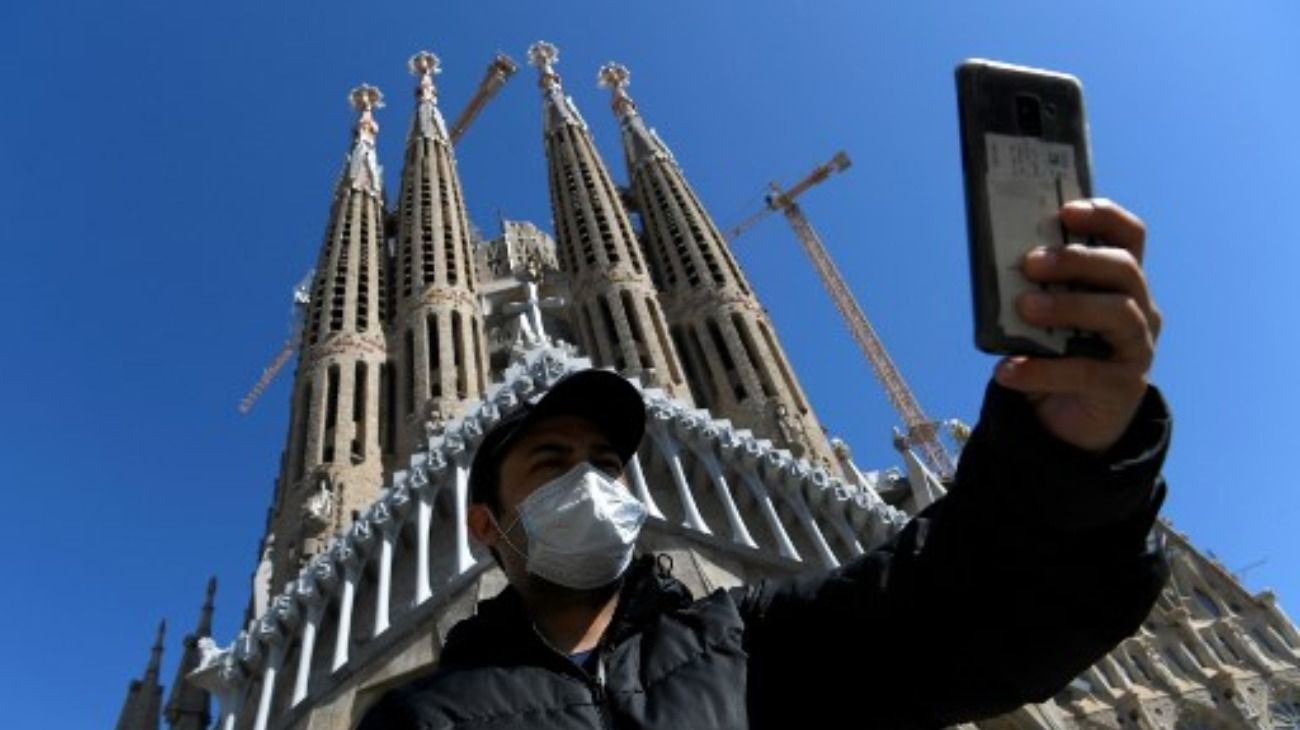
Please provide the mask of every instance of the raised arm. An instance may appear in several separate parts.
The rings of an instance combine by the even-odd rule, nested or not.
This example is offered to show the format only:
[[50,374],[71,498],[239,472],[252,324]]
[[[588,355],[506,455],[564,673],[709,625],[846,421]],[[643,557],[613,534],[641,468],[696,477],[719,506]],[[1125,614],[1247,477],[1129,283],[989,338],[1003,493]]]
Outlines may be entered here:
[[746,641],[751,655],[749,697],[752,715],[760,725],[776,727],[817,717],[886,728],[936,727],[1004,712],[1046,698],[1137,628],[1156,598],[1168,571],[1161,552],[1147,540],[1165,490],[1159,475],[1170,437],[1170,416],[1159,392],[1146,381],[1161,320],[1141,269],[1145,231],[1137,218],[1108,201],[1083,201],[1062,209],[1062,221],[1077,233],[1098,236],[1112,245],[1099,248],[1076,246],[1028,254],[1022,270],[1031,280],[1085,283],[1091,290],[1039,294],[1046,299],[1021,301],[1022,315],[1036,324],[1087,328],[1101,333],[1114,348],[1108,360],[1011,358],[1001,362],[987,391],[979,422],[964,451],[953,488],[884,546],[830,574],[757,585],[737,596],[747,620]]

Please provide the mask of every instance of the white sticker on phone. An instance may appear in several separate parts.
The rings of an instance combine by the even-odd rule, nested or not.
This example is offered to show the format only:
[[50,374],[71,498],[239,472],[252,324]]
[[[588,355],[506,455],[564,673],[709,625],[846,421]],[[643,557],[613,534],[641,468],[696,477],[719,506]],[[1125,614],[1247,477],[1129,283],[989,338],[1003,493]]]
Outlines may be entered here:
[[1046,329],[1025,323],[1016,312],[1015,302],[1023,293],[1045,287],[1026,279],[1019,268],[1024,252],[1038,246],[1063,246],[1067,241],[1058,216],[1059,209],[1064,203],[1081,197],[1073,146],[1066,144],[1047,142],[1034,138],[986,133],[987,187],[995,263],[998,271],[999,323],[1006,335],[1029,339],[1058,354],[1064,353],[1073,330],[1061,328]]

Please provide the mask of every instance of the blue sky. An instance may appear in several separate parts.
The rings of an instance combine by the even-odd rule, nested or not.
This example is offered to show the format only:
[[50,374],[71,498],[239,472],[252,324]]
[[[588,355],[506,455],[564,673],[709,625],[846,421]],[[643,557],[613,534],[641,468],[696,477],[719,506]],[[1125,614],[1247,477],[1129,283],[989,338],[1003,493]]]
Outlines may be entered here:
[[[842,147],[855,160],[852,169],[809,193],[803,205],[929,415],[974,420],[992,359],[973,350],[951,68],[963,57],[982,56],[1069,70],[1083,78],[1088,95],[1097,190],[1135,209],[1149,223],[1148,272],[1168,320],[1154,374],[1177,415],[1166,515],[1255,589],[1274,587],[1294,617],[1300,610],[1300,501],[1293,484],[1300,343],[1294,338],[1300,230],[1295,207],[1300,13],[1294,3],[1109,3],[1048,7],[1041,3],[459,3],[157,3],[8,3],[0,12],[5,174],[0,179],[6,343],[0,365],[7,401],[0,423],[0,482],[8,510],[9,568],[0,616],[0,643],[9,659],[0,670],[9,727],[102,728],[114,723],[128,679],[143,670],[157,619],[171,619],[164,680],[170,685],[181,634],[195,622],[207,574],[219,576],[216,633],[224,643],[237,630],[284,436],[289,379],[281,379],[246,418],[234,406],[286,334],[290,289],[314,260],[352,119],[345,94],[363,80],[386,91],[379,151],[394,186],[414,83],[403,64],[424,47],[441,55],[443,112],[456,115],[497,49],[523,61],[527,44],[542,37],[560,46],[562,73],[618,180],[625,179],[607,94],[593,85],[599,64],[618,59],[633,70],[632,96],[669,144],[719,224],[727,227],[758,207],[767,180],[791,182]],[[783,221],[775,217],[748,233],[737,250],[825,426],[850,442],[864,468],[894,465],[889,433],[896,419]],[[525,67],[465,138],[457,155],[471,216],[490,234],[498,214],[549,224],[535,74]]]

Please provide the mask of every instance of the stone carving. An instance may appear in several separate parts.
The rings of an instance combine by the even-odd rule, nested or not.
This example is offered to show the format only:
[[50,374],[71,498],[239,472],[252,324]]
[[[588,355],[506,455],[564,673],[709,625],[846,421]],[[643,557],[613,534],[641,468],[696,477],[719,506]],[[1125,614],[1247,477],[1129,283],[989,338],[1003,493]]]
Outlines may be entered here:
[[263,542],[260,557],[253,581],[253,607],[255,612],[259,614],[268,607],[276,556],[275,547],[275,532],[269,532]]
[[348,540],[343,540],[335,543],[332,553],[337,563],[346,569],[350,569],[359,564],[360,558],[353,546]]
[[527,53],[529,63],[540,70],[545,74],[554,74],[552,67],[558,60],[558,49],[552,44],[546,41],[537,41],[530,46]]
[[441,404],[437,401],[432,401],[429,403],[427,416],[423,424],[424,433],[427,443],[431,441],[444,433],[447,419]]
[[203,636],[198,638],[197,645],[200,655],[199,664],[195,671],[201,671],[219,663],[226,653],[223,649],[216,644],[215,640],[208,636]]
[[329,553],[325,553],[316,558],[309,566],[310,575],[318,586],[331,587],[337,583],[338,575],[333,563],[329,558]]
[[272,611],[255,622],[253,628],[253,645],[259,644],[270,647],[280,644],[283,640],[284,636],[273,607]]
[[323,603],[325,596],[318,585],[313,563],[292,585],[292,596],[301,604],[311,608]]
[[387,354],[381,333],[359,335],[348,333],[342,334],[322,334],[323,340],[318,344],[308,350],[311,359],[320,360],[333,355],[341,355],[353,357],[358,351],[377,356],[381,358]]
[[428,472],[428,476],[434,476],[444,471],[448,465],[448,461],[442,450],[429,452],[425,465]]
[[478,440],[483,436],[484,430],[477,419],[467,418],[462,420],[459,430],[461,437],[466,444],[476,444]]
[[445,123],[436,104],[436,88],[431,77],[441,72],[440,62],[437,56],[427,51],[421,51],[412,56],[408,62],[408,67],[412,74],[418,76],[420,80],[416,91],[417,103],[416,127],[421,137],[447,140],[448,136]]
[[382,194],[382,174],[378,164],[375,146],[376,136],[379,128],[373,117],[373,110],[384,107],[382,93],[375,87],[363,84],[350,92],[349,98],[355,109],[360,112],[360,117],[356,125],[354,143],[348,158],[347,174],[350,186],[357,190],[363,190],[375,195]]
[[233,651],[235,659],[243,666],[250,669],[260,668],[263,657],[262,644],[249,631],[256,631],[261,620],[253,620],[248,630],[240,632],[235,641]]
[[852,460],[852,451],[848,444],[841,439],[837,437],[831,439],[830,444],[832,451],[836,458],[844,462],[848,462]]
[[303,504],[303,518],[306,525],[316,528],[328,528],[334,524],[337,507],[338,489],[333,479],[326,473],[320,473],[315,480],[316,489]]
[[777,432],[783,446],[787,448],[797,457],[802,456],[806,449],[804,442],[806,435],[806,428],[802,422],[790,412],[786,404],[779,401],[772,401],[772,417]]
[[289,628],[293,628],[298,623],[299,617],[298,606],[293,595],[286,593],[278,596],[273,600],[271,612],[282,626]]
[[373,540],[374,536],[371,523],[369,519],[363,517],[355,521],[352,525],[348,534],[355,544],[362,545],[368,544]]
[[193,684],[213,692],[219,697],[229,696],[246,682],[247,676],[243,670],[232,649],[221,649],[211,637],[198,637],[196,645],[200,655],[198,665],[187,678]]

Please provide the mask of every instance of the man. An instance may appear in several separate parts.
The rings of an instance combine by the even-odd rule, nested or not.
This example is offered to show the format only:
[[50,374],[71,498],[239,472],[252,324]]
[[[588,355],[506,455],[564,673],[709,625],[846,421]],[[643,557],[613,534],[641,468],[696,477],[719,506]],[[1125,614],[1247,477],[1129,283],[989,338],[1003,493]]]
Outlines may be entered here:
[[510,586],[451,631],[436,671],[390,693],[363,719],[361,730],[416,728],[725,728],[815,726],[927,729],[994,715],[1049,697],[1140,625],[1163,584],[1168,568],[1147,537],[1165,491],[1159,472],[1169,438],[1169,413],[1147,378],[1161,321],[1141,269],[1145,231],[1139,219],[1107,200],[1068,204],[1060,218],[1071,231],[1108,241],[1110,247],[1032,251],[1022,268],[1033,281],[1087,283],[1088,291],[1035,293],[1019,301],[1022,315],[1031,323],[1099,331],[1114,348],[1108,360],[1009,358],[999,364],[949,494],[921,513],[887,544],[831,572],[764,582],[695,599],[651,555],[633,560],[633,547],[645,512],[617,478],[641,438],[645,415],[637,391],[616,375],[589,370],[561,381],[539,403],[503,421],[481,443],[471,473],[470,531],[496,557]]

